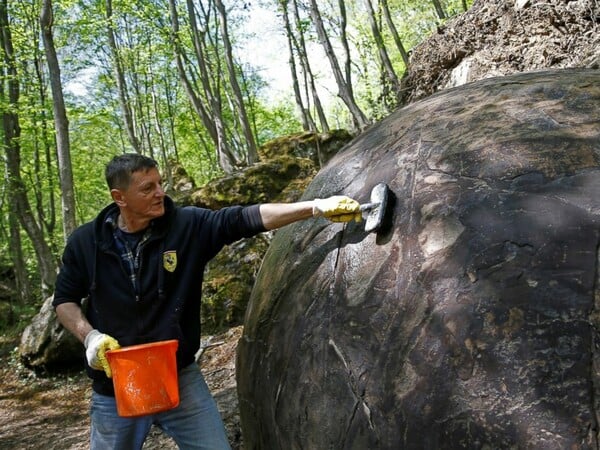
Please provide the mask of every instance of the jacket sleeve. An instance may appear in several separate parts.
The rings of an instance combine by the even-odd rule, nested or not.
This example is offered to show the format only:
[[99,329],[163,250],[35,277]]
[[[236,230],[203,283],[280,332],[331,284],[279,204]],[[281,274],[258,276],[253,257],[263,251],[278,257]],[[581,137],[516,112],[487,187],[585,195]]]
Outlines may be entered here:
[[259,233],[267,231],[262,221],[260,213],[260,205],[253,205],[246,207],[242,208],[241,212],[242,218],[243,216],[242,222],[246,228],[246,232],[251,234],[248,236],[244,235],[244,237],[248,237],[253,236]]
[[[90,284],[88,267],[93,264],[94,254],[93,245],[85,245],[86,241],[86,229],[79,229],[74,232],[68,240],[62,256],[61,266],[57,278],[54,293],[53,306],[56,307],[60,304],[69,302],[81,304],[82,300],[88,296]],[[90,243],[93,243],[93,238],[89,237]]]
[[184,214],[190,214],[194,216],[194,225],[195,244],[205,252],[206,260],[210,259],[220,251],[223,247],[243,238],[248,238],[263,232],[267,231],[262,222],[259,210],[259,205],[254,205],[250,206],[236,206],[226,207],[215,211],[196,207],[190,207],[184,208]]
[[251,237],[259,233],[266,231],[261,219],[259,209],[259,205],[243,207],[236,206],[224,208],[216,212],[213,218],[212,227],[224,242],[225,244],[229,244],[240,239]]

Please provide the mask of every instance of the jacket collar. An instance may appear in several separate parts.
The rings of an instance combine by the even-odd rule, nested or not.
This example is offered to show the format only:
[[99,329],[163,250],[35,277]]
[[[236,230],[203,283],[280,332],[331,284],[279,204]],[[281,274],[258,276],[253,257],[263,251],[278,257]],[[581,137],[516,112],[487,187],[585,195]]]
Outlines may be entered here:
[[[94,227],[97,244],[103,249],[106,249],[112,245],[113,233],[113,224],[106,219],[113,217],[115,220],[120,208],[113,202],[104,208],[98,215],[94,221]],[[172,218],[175,213],[175,205],[171,197],[165,196],[164,200],[165,208],[165,213],[160,217],[155,219],[150,222],[150,227],[152,227],[152,239],[161,237],[165,235]]]

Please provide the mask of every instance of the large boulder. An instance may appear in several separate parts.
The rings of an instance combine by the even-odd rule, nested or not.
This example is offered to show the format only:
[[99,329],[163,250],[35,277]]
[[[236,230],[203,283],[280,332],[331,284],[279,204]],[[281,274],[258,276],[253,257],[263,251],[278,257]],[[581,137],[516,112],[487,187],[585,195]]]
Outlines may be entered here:
[[389,220],[377,234],[366,234],[362,223],[332,224],[323,219],[301,222],[278,231],[266,255],[253,290],[238,351],[237,380],[245,449],[315,449],[598,448],[598,338],[600,298],[598,248],[600,241],[600,71],[576,69],[530,73],[487,79],[439,93],[402,109],[363,133],[319,172],[305,193],[306,198],[345,193],[365,203],[374,184],[386,181],[392,192]]
[[23,332],[18,349],[20,357],[23,363],[30,367],[38,369],[57,369],[69,367],[77,363],[82,365],[84,360],[83,347],[77,339],[58,323],[52,304],[53,297],[49,297],[44,302],[40,310]]

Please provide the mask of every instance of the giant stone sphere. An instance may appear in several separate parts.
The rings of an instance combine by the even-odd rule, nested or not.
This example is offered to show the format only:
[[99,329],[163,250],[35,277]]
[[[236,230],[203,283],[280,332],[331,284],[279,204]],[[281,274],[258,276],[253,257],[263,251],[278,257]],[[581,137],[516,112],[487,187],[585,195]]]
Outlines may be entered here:
[[305,193],[306,199],[342,193],[367,203],[372,186],[385,181],[393,192],[387,221],[378,233],[365,233],[363,223],[338,224],[319,218],[287,226],[277,232],[261,268],[247,312],[244,333],[238,348],[238,391],[246,450],[437,449],[569,449],[598,448],[600,273],[598,255],[600,227],[600,71],[572,69],[488,79],[440,93],[399,110],[358,137],[319,173]]

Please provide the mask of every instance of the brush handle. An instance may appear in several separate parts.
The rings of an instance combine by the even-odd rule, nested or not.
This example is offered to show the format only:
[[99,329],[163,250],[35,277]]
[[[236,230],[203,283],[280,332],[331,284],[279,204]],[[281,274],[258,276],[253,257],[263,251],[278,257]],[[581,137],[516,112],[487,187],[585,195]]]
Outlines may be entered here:
[[368,203],[360,205],[360,211],[369,211],[379,206],[380,206],[381,203],[377,202],[371,202],[373,203]]

